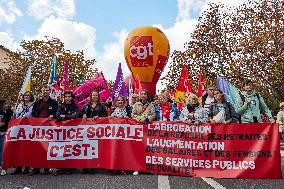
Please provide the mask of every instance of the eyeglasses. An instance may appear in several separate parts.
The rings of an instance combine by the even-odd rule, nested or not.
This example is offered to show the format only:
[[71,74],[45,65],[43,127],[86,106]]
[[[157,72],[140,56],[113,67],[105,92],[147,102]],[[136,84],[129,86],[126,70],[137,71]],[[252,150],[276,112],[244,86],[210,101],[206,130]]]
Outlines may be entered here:
[[73,96],[65,96],[65,98],[71,98]]

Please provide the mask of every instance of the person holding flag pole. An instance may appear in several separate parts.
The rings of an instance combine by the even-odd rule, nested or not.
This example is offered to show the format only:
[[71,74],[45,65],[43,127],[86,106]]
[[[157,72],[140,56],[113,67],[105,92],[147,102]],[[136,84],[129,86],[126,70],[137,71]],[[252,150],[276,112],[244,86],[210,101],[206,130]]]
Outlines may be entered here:
[[[30,117],[32,113],[34,98],[33,94],[30,92],[31,88],[31,72],[32,74],[31,66],[29,66],[26,73],[22,86],[17,99],[17,103],[16,105],[15,112],[13,112],[13,117],[16,118]],[[22,172],[22,167],[17,167],[15,171],[11,174],[21,174]],[[29,169],[27,166],[24,170],[23,174],[27,174],[29,170]],[[2,169],[1,173],[2,177],[4,175],[6,175],[6,170]]]
[[31,76],[32,72],[31,67],[30,65],[28,68],[24,79],[23,82],[21,89],[19,92],[17,99],[16,107],[17,107],[21,100],[21,98],[19,98],[27,92],[27,91],[31,91]]

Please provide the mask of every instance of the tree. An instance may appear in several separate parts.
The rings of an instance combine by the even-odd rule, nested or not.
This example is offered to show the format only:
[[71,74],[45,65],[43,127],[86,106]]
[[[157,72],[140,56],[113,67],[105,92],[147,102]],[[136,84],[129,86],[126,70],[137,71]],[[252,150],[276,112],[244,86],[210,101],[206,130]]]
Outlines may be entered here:
[[191,40],[185,44],[186,48],[185,52],[175,51],[172,56],[173,60],[170,66],[170,71],[164,79],[168,81],[170,85],[175,86],[179,77],[182,65],[186,64],[195,86],[198,79],[197,75],[199,68],[203,71],[205,80],[207,84],[214,84],[217,75],[224,76],[241,89],[244,79],[249,79],[255,82],[257,91],[266,98],[270,107],[275,111],[280,100],[284,100],[284,74],[283,47],[281,48],[280,42],[284,37],[284,4],[282,0],[269,0],[261,1],[253,0],[235,8],[226,7],[221,4],[210,4],[210,8],[203,13],[195,30],[191,35]]
[[95,60],[85,60],[83,51],[76,51],[76,53],[72,53],[71,51],[64,48],[64,43],[59,40],[60,39],[46,37],[46,40],[41,40],[21,41],[21,47],[23,48],[23,52],[17,52],[11,53],[5,62],[9,64],[9,68],[6,70],[1,70],[0,83],[1,90],[0,93],[1,97],[11,100],[16,103],[28,66],[32,66],[32,75],[31,90],[37,95],[39,95],[42,87],[47,84],[50,76],[51,65],[51,61],[54,55],[56,55],[58,61],[59,77],[63,77],[63,65],[64,61],[68,61],[69,75],[69,79],[72,88],[78,85],[79,80],[87,80],[94,76],[99,70],[91,68],[95,64]]

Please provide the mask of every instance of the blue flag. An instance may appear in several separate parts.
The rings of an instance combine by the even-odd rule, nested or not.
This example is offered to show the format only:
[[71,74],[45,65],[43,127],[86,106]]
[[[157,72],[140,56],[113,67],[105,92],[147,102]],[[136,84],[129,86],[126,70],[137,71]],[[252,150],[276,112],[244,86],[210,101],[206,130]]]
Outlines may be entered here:
[[127,92],[124,80],[122,71],[121,67],[121,63],[119,63],[117,74],[113,89],[112,94],[112,98],[113,100],[119,96],[123,96],[126,99],[128,95]]
[[217,88],[221,90],[224,94],[225,97],[228,103],[229,101],[234,107],[236,110],[236,102],[239,97],[240,99],[240,90],[234,85],[222,77],[218,76],[217,77]]

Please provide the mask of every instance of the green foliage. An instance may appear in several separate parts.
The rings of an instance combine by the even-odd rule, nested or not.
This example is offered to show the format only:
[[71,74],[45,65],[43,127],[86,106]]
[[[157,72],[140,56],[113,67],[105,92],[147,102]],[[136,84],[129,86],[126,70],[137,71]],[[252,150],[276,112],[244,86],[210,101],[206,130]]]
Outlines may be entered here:
[[163,78],[172,86],[176,86],[180,75],[181,69],[183,64],[187,65],[189,74],[192,79],[193,87],[196,88],[198,80],[199,69],[202,69],[206,84],[215,84],[216,76],[219,75],[225,77],[241,89],[243,81],[247,79],[254,81],[256,89],[265,99],[271,109],[275,112],[277,111],[279,102],[284,100],[284,63],[283,59],[284,55],[283,41],[284,35],[284,4],[282,0],[255,1],[249,1],[242,5],[233,9],[220,4],[210,4],[210,8],[203,13],[195,30],[191,35],[191,40],[185,44],[186,50],[182,52],[180,51],[174,51],[172,58],[173,60],[170,65],[170,72]]
[[68,61],[69,75],[69,79],[71,83],[71,87],[77,86],[79,80],[87,80],[94,76],[99,71],[92,68],[96,60],[87,60],[85,59],[83,51],[78,51],[75,53],[70,52],[72,51],[64,49],[64,43],[59,40],[60,39],[46,37],[46,40],[40,40],[22,41],[21,46],[23,49],[23,53],[19,52],[11,53],[8,57],[6,61],[9,65],[9,67],[6,71],[1,70],[0,83],[0,89],[1,87],[0,96],[3,98],[9,99],[16,103],[28,66],[32,66],[32,77],[31,90],[37,95],[39,95],[42,87],[47,84],[50,76],[51,62],[53,55],[57,55],[56,56],[58,60],[59,77],[63,77],[63,67],[64,61]]

